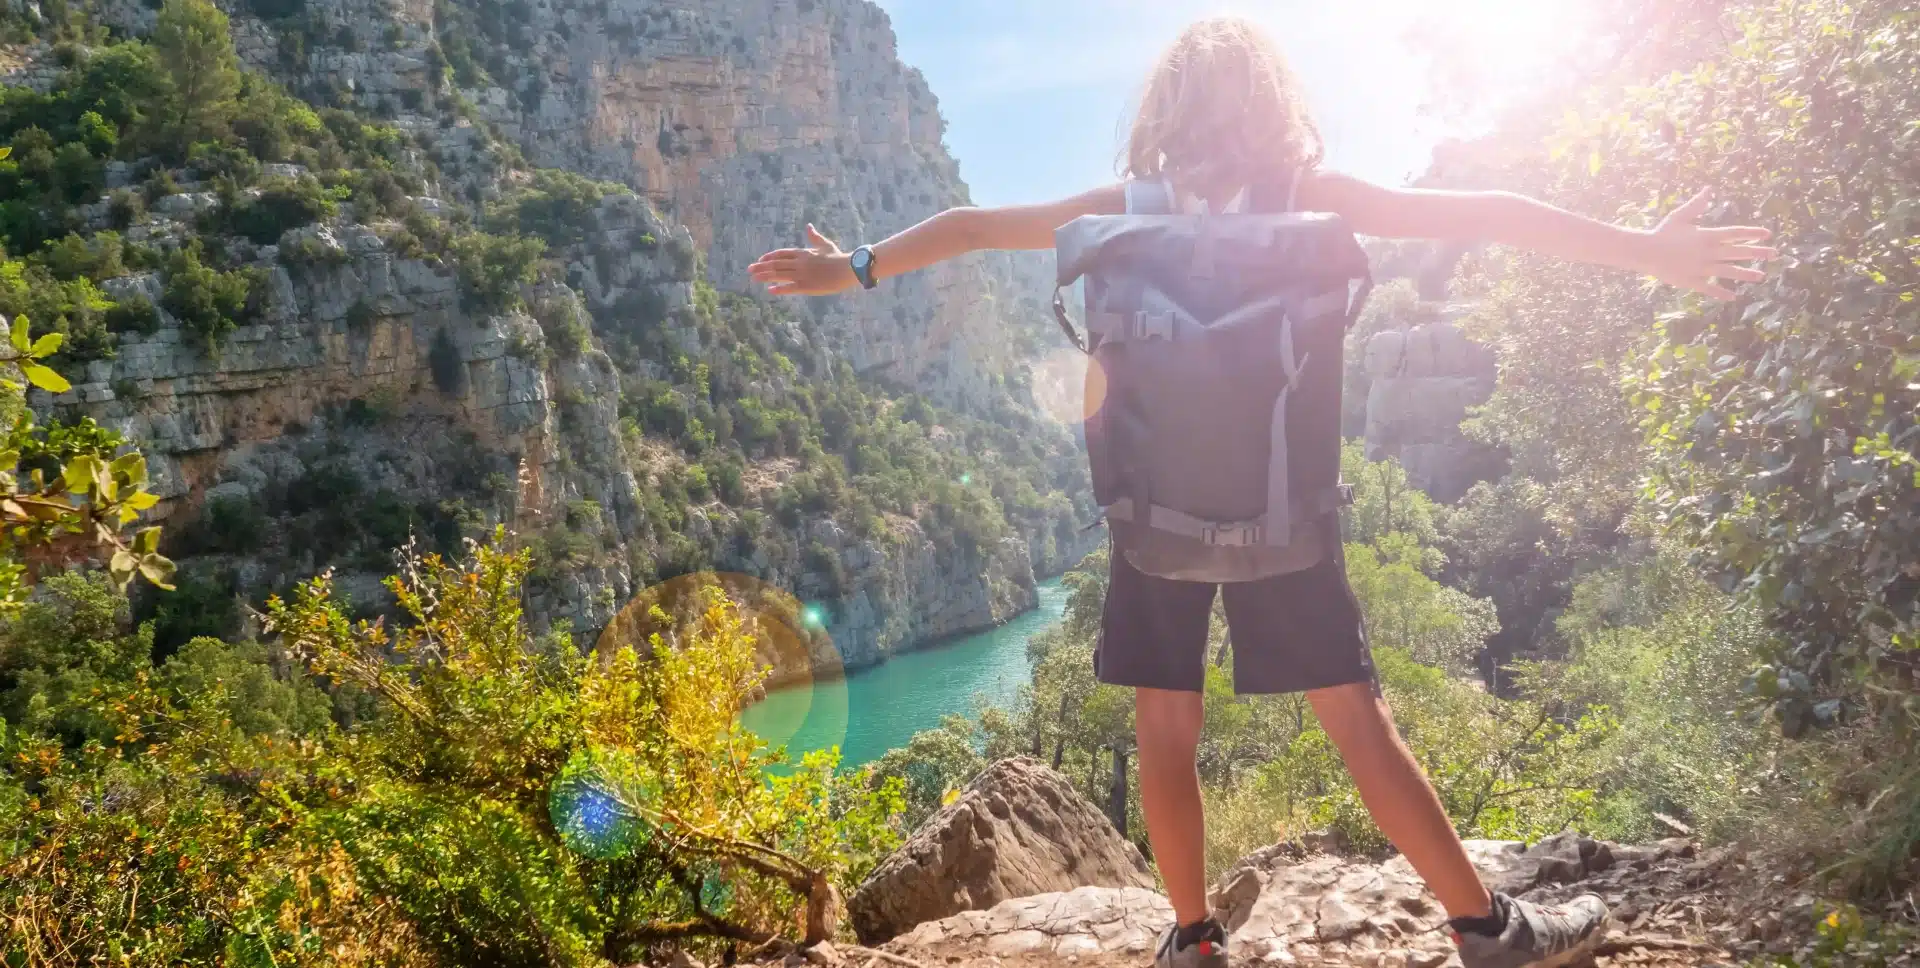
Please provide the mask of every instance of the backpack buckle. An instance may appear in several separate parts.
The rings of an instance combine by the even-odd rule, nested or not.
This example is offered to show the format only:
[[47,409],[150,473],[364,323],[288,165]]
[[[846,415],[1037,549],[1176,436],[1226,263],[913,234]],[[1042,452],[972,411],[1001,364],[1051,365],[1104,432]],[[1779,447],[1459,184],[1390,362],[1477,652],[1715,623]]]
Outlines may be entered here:
[[1259,520],[1240,522],[1208,522],[1202,526],[1199,538],[1203,543],[1212,546],[1245,547],[1261,544],[1264,538],[1264,522]]
[[1158,339],[1171,341],[1174,337],[1174,318],[1172,313],[1143,312],[1135,313],[1134,322],[1134,338],[1140,340],[1153,340]]

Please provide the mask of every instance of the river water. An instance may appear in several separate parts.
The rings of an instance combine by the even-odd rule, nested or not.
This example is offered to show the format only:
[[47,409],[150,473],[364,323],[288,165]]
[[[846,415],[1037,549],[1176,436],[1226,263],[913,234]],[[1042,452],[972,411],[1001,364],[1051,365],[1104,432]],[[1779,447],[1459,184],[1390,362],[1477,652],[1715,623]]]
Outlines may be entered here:
[[743,724],[775,746],[785,743],[792,758],[839,744],[844,768],[858,767],[906,743],[915,733],[938,726],[951,713],[975,715],[983,705],[1009,705],[1030,676],[1027,648],[1029,638],[1057,623],[1064,611],[1068,591],[1057,578],[1037,585],[1038,606],[994,629],[931,648],[897,656],[884,663],[829,682],[795,685],[777,690],[744,712]]

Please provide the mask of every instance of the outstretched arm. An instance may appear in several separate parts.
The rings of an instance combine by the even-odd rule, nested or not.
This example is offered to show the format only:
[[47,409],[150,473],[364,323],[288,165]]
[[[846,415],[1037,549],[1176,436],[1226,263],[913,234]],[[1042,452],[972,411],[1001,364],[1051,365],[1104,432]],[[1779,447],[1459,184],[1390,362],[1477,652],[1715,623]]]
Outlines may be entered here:
[[[908,273],[973,251],[991,249],[1052,249],[1056,229],[1082,215],[1115,214],[1124,211],[1124,192],[1119,186],[1109,186],[1053,203],[989,208],[968,207],[949,209],[874,245],[874,278],[881,279]],[[750,267],[751,277],[777,295],[826,295],[858,286],[845,251],[811,225],[807,225],[808,247],[775,250],[764,255]]]
[[1703,213],[1710,195],[1703,191],[1673,212],[1656,229],[1639,230],[1597,221],[1522,195],[1504,192],[1477,192],[1387,188],[1335,173],[1317,173],[1300,186],[1301,208],[1340,214],[1357,234],[1388,238],[1439,238],[1490,241],[1528,249],[1570,261],[1604,265],[1646,273],[1674,286],[1696,290],[1714,298],[1729,299],[1734,294],[1714,280],[1763,281],[1765,272],[1735,263],[1762,261],[1777,255],[1776,250],[1754,244],[1770,237],[1768,229],[1748,226],[1704,227],[1694,224]]

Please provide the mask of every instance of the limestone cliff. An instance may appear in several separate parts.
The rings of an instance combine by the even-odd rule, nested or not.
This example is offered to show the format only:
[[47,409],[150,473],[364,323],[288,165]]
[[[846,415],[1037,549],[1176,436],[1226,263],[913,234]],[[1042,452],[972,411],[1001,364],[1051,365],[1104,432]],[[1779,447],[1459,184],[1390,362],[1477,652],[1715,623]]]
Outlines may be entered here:
[[1455,501],[1479,480],[1486,478],[1492,459],[1487,447],[1462,435],[1461,425],[1471,408],[1487,401],[1492,394],[1498,367],[1491,351],[1466,337],[1449,318],[1376,333],[1364,345],[1364,367],[1369,378],[1365,403],[1365,436],[1368,459],[1396,458],[1406,469],[1411,483],[1440,501]]
[[[264,245],[220,230],[220,214],[261,195],[152,158],[109,165],[108,188],[150,199],[129,219],[114,195],[80,209],[89,233],[113,228],[156,253],[207,240],[218,266],[257,277],[249,323],[207,348],[165,308],[168,273],[149,268],[102,281],[106,292],[159,305],[151,332],[120,332],[116,352],[71,371],[74,390],[33,404],[66,420],[89,415],[141,444],[153,464],[173,552],[202,599],[254,600],[324,568],[368,608],[378,608],[392,547],[413,536],[430,550],[457,550],[459,539],[508,522],[536,552],[529,613],[589,637],[643,587],[688,570],[743,572],[816,604],[828,636],[814,647],[815,666],[860,667],[919,644],[995,625],[1033,604],[1035,575],[1066,569],[1102,537],[1077,530],[1091,513],[1070,434],[1035,417],[1025,364],[1042,312],[1044,262],[975,258],[840,300],[722,309],[704,285],[744,288],[744,263],[809,220],[848,240],[873,238],[966,197],[926,83],[897,60],[886,16],[870,4],[843,0],[473,4],[330,0],[228,7],[242,60],[315,104],[390,125],[402,143],[393,170],[419,194],[359,212],[353,203]],[[915,392],[962,415],[974,430],[928,425],[932,449],[1030,467],[1038,492],[996,474],[992,492],[951,507],[927,500],[876,516],[864,489],[852,506],[792,499],[795,487],[832,490],[864,468],[848,441],[826,456],[807,438],[779,457],[730,443],[734,494],[707,479],[720,451],[660,437],[655,414],[725,426],[746,397],[831,425],[845,404],[807,391],[852,379],[877,401],[876,427]],[[490,306],[447,240],[497,223],[496,202],[528,191],[530,172],[547,167],[589,173],[639,190],[601,195],[550,237],[539,281]],[[153,24],[151,7],[117,1],[98,15],[136,36]],[[42,49],[24,52],[9,84],[57,77]],[[264,174],[287,185],[308,171],[271,163]],[[857,487],[901,493],[900,479],[861,479]],[[987,441],[982,430],[1011,421],[1013,441]]]
[[[450,90],[536,163],[630,183],[691,231],[717,287],[746,288],[745,266],[770,247],[800,243],[809,221],[847,246],[877,239],[968,198],[958,167],[942,141],[945,123],[923,75],[900,62],[888,15],[868,0],[547,0],[501,4],[408,0],[305,0],[291,16],[237,18],[240,50],[252,63],[286,77],[308,95],[405,115],[436,95],[444,64]],[[999,384],[1018,368],[1027,341],[1044,335],[1050,256],[980,254],[901,278],[861,298],[814,301],[809,309],[829,345],[856,367],[932,393],[941,401],[976,409],[989,405]]]

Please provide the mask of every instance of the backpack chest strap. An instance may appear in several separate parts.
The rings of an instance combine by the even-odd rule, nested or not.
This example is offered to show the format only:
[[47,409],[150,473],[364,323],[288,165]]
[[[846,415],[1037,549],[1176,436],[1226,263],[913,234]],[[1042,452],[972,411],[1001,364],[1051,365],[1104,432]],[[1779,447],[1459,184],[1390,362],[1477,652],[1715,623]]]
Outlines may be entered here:
[[[1205,325],[1177,307],[1161,311],[1144,310],[1136,312],[1093,312],[1087,316],[1087,330],[1105,343],[1188,339],[1203,335],[1209,331],[1225,331],[1281,313],[1303,322],[1313,322],[1332,314],[1343,312],[1348,301],[1344,290],[1330,290],[1319,295],[1297,302],[1287,297],[1274,297],[1246,305]],[[1289,378],[1297,374],[1290,352],[1287,364]]]

